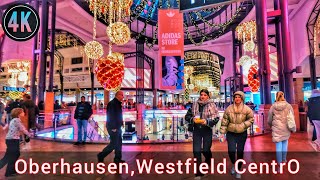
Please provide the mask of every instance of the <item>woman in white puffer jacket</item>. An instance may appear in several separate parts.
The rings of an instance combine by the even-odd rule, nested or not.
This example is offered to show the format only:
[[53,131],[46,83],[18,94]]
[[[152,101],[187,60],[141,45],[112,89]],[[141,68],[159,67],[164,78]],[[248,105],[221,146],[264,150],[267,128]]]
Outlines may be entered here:
[[293,109],[291,105],[285,100],[283,92],[279,91],[276,95],[276,101],[271,107],[268,114],[268,123],[272,128],[272,141],[277,144],[276,145],[276,156],[278,164],[281,163],[285,163],[286,161],[287,152],[288,148],[288,140],[290,136],[291,132],[289,128],[288,127],[288,114],[291,110],[292,115],[293,113]]

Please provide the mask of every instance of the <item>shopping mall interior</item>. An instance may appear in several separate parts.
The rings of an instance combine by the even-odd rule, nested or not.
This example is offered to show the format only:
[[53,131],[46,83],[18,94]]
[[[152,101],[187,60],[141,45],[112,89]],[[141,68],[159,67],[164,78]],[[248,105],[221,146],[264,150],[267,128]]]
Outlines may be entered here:
[[[183,158],[192,155],[193,133],[188,131],[188,123],[185,118],[188,110],[199,98],[201,89],[207,89],[218,110],[218,117],[222,118],[227,107],[234,103],[233,94],[237,91],[244,91],[244,103],[251,108],[254,114],[254,122],[247,130],[248,139],[245,148],[245,158],[250,161],[259,161],[272,156],[276,149],[271,137],[272,131],[268,123],[268,113],[278,91],[283,91],[286,101],[292,105],[297,131],[291,135],[289,142],[289,157],[299,159],[301,168],[299,173],[294,175],[286,172],[282,175],[260,175],[244,174],[243,178],[256,179],[320,178],[320,166],[315,162],[320,153],[320,139],[314,140],[314,132],[318,125],[308,118],[308,104],[310,99],[320,94],[316,89],[320,88],[320,19],[320,0],[168,0],[0,0],[0,7],[0,89],[0,101],[4,104],[0,113],[3,124],[8,122],[7,107],[16,100],[22,100],[23,95],[29,94],[39,110],[36,121],[40,128],[33,129],[27,125],[33,135],[30,143],[21,145],[21,157],[30,157],[40,151],[53,158],[60,157],[60,152],[68,152],[68,158],[77,159],[76,155],[85,156],[85,159],[96,159],[96,154],[92,153],[101,151],[111,140],[106,125],[107,114],[106,107],[120,89],[125,95],[122,103],[123,119],[122,135],[124,158],[134,165],[136,158],[151,158],[169,161],[176,156]],[[32,37],[25,40],[14,39],[8,30],[15,21],[7,17],[8,12],[19,3],[31,6],[38,16],[38,29]],[[87,145],[78,147],[72,145],[78,138],[78,130],[77,121],[74,117],[77,104],[82,96],[92,105],[93,113],[88,121],[87,132]],[[212,151],[217,159],[227,157],[227,143],[219,141],[221,120],[212,129]],[[100,179],[122,179],[133,178],[126,175],[104,174]],[[232,178],[230,174],[224,175],[216,174],[205,178]],[[186,175],[179,177],[174,174],[172,178],[189,179],[194,176]],[[70,178],[79,179],[76,175],[68,177],[51,175],[56,178]],[[4,140],[0,144],[3,153],[7,147]],[[21,24],[21,29],[30,29],[29,24]],[[32,178],[29,173],[16,178]],[[5,140],[6,130],[0,132],[0,136]],[[136,177],[144,180],[148,175],[141,174]],[[0,176],[6,171],[1,168]],[[10,22],[8,28],[5,22]]]

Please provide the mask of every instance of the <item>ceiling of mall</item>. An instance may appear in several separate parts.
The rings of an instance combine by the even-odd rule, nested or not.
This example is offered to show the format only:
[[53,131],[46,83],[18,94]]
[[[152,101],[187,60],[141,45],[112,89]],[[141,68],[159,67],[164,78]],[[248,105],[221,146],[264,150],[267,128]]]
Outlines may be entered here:
[[[75,35],[86,42],[92,40],[93,26],[93,14],[84,7],[89,5],[86,0],[57,0],[56,24],[56,28],[63,30]],[[150,22],[146,26],[146,31],[144,35],[147,37],[152,37],[157,21],[157,8],[159,5],[160,0],[134,0],[134,3],[130,9],[135,10],[140,3],[144,2],[143,10],[139,13],[141,18],[136,19],[132,24],[132,31],[141,31],[145,25],[143,22],[150,17]],[[98,21],[96,30],[97,34],[97,40],[107,48],[109,39],[106,34],[106,30],[107,24],[102,20]],[[292,19],[308,0],[289,0],[289,15]],[[219,43],[231,43],[231,32],[224,32],[224,35],[218,39],[205,41],[201,45],[219,45]],[[135,39],[131,39],[126,45],[122,46],[114,47],[114,49],[120,49],[120,52],[131,52],[135,50],[136,46]],[[197,34],[197,32],[190,22],[190,17],[197,19],[198,16],[193,13],[184,16],[184,20],[188,24],[190,32]],[[216,13],[220,13],[217,8],[206,11],[199,11],[202,17],[209,17]],[[243,21],[247,21],[255,19],[255,8],[253,8],[251,12],[247,14]],[[13,2],[17,0],[0,0],[0,7]],[[273,0],[267,0],[268,12],[273,9]],[[271,26],[268,34],[274,34],[274,30]],[[186,47],[194,46],[193,44],[189,43]],[[154,45],[153,50],[157,50],[157,45]],[[173,6],[177,7],[176,1],[174,1]],[[163,4],[167,2],[167,0],[162,0]],[[146,52],[151,49],[146,48]],[[208,34],[213,32],[207,31]],[[151,5],[148,1],[152,2]],[[148,11],[144,11],[145,8]],[[242,1],[238,3],[244,2]]]

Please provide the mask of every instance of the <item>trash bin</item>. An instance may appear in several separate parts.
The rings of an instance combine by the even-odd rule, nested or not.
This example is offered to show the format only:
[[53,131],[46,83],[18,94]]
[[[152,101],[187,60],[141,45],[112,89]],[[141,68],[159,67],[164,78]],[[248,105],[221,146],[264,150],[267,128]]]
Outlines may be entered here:
[[307,131],[307,113],[305,112],[299,112],[300,126],[300,131]]

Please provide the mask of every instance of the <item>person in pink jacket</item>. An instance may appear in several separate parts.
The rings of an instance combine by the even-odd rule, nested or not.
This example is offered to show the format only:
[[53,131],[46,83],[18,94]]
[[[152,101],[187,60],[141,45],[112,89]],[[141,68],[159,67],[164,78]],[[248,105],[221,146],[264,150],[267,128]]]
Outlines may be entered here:
[[272,140],[276,145],[276,157],[278,164],[281,163],[285,163],[288,149],[288,140],[292,131],[295,132],[295,128],[291,130],[288,127],[288,115],[291,110],[292,115],[293,113],[293,109],[291,105],[285,100],[283,92],[279,91],[276,95],[276,101],[271,107],[268,114],[268,124],[271,126],[272,130]]

